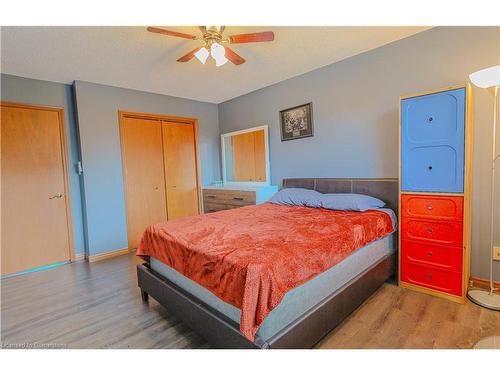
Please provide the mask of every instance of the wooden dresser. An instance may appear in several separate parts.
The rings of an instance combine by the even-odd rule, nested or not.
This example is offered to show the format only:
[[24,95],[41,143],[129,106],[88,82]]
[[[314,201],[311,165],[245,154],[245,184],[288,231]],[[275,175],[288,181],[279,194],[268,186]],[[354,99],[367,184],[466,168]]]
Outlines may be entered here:
[[402,97],[400,103],[400,255],[399,281],[401,286],[458,302],[464,302],[469,278],[471,214],[471,152],[472,134],[470,86],[467,85]]
[[253,205],[263,203],[271,198],[278,190],[278,186],[256,186],[234,185],[226,185],[222,186],[207,186],[203,187],[203,205],[204,213],[209,213],[224,210],[236,208],[249,205]]

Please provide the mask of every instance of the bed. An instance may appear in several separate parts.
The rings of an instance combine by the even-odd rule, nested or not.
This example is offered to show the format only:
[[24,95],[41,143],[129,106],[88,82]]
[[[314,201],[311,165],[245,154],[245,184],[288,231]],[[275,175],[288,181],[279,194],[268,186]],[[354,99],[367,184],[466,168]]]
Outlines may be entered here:
[[[235,272],[228,281],[220,280],[228,285],[224,288],[217,284],[217,278],[210,280],[203,275],[204,267],[210,268],[211,258],[202,259],[201,277],[182,264],[193,262],[191,254],[183,253],[176,257],[171,254],[164,256],[164,252],[142,252],[148,255],[148,263],[138,266],[138,282],[144,300],[151,296],[209,341],[213,347],[228,348],[308,348],[315,344],[354,310],[395,272],[396,234],[381,231],[375,241],[368,238],[343,258],[310,277],[301,279],[293,273],[298,280],[288,291],[281,287],[278,271],[295,260],[313,264],[319,260],[310,255],[301,256],[308,249],[290,239],[290,247],[297,251],[277,269],[273,270],[272,288],[266,289],[262,287],[263,281],[259,279],[259,292],[253,293],[253,287],[241,294],[237,288],[233,294],[224,295],[229,286],[238,286],[239,274]],[[397,211],[397,179],[284,179],[283,187],[300,187],[316,190],[323,193],[340,192],[351,192],[371,195],[387,203],[385,214],[378,213],[378,217],[387,215],[394,224]],[[287,219],[286,209],[271,207],[276,205],[268,203],[260,207],[235,209],[233,215],[239,214],[242,218],[254,216],[262,217],[261,226],[253,226],[241,219],[241,236],[252,231],[264,230],[266,217],[270,221],[276,214],[275,221]],[[209,248],[206,253],[231,243],[231,236],[222,234],[212,235],[206,229]],[[227,220],[228,213],[217,213],[205,218],[196,218],[193,226]],[[158,247],[158,243],[170,239],[162,226],[156,229],[162,236],[152,235],[146,247],[151,248]],[[168,245],[175,248],[177,242],[185,247],[203,244],[198,240],[202,237],[194,239],[180,236]],[[259,294],[260,300],[254,302],[256,314],[249,320],[246,313],[249,298],[253,294]],[[231,250],[222,257],[230,269],[236,268]],[[328,219],[329,212],[315,211],[310,220]],[[265,251],[259,254],[273,253],[274,242],[267,240]],[[301,211],[293,220],[309,220],[305,211]],[[306,244],[314,247],[321,236],[315,236]],[[357,216],[349,213],[338,217],[350,217],[357,220]],[[321,261],[332,258],[334,254],[330,252],[328,257],[318,257]],[[375,221],[377,213],[364,213]],[[183,229],[174,227],[174,234],[180,233]],[[327,240],[330,232],[322,232]],[[261,246],[259,242],[251,243],[252,246]],[[283,280],[292,279],[286,273]],[[190,222],[186,221],[183,227],[188,227]],[[242,249],[247,244],[240,241]],[[288,251],[288,241],[283,247]],[[221,262],[218,267],[226,266]],[[248,277],[244,272],[243,278]]]

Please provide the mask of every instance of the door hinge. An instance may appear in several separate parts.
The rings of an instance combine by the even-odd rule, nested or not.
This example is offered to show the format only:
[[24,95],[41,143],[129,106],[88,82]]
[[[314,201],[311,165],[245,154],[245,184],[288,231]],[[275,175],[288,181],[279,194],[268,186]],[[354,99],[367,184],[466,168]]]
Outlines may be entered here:
[[78,175],[82,175],[83,173],[83,169],[81,161],[79,161],[76,163],[76,167],[77,173]]

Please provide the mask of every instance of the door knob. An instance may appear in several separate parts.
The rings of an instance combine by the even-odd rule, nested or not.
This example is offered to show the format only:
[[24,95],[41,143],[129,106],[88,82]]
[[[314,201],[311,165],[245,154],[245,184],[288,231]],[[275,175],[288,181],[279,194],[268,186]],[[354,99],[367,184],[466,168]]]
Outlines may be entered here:
[[58,193],[56,194],[53,196],[48,198],[51,200],[52,199],[58,198],[62,198],[63,196],[63,194],[61,193]]

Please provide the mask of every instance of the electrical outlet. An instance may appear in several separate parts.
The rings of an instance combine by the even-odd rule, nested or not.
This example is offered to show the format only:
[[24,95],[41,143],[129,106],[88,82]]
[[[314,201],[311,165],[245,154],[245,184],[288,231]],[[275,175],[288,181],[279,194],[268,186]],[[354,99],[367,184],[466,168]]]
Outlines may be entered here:
[[493,249],[493,259],[499,261],[500,261],[500,246],[495,246]]

